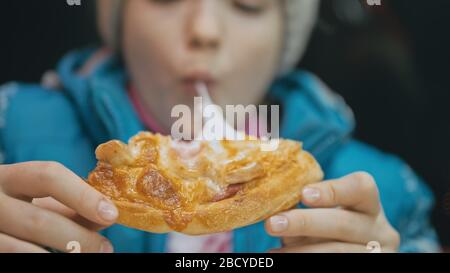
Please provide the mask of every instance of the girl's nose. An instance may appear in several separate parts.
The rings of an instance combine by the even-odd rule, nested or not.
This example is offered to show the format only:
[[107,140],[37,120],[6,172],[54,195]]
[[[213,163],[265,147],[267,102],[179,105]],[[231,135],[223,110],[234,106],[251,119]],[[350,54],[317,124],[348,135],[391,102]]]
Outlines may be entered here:
[[220,44],[221,36],[222,34],[218,9],[219,10],[218,4],[220,1],[212,0],[190,0],[192,3],[192,11],[189,15],[187,26],[188,42],[189,47],[195,49],[216,49]]

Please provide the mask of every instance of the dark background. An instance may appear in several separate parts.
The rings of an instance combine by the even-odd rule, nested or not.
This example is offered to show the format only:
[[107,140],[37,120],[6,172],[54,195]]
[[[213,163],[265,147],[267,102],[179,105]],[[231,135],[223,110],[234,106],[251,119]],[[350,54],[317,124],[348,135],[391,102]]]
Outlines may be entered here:
[[[342,94],[356,114],[357,124],[356,137],[389,152],[399,154],[428,182],[436,196],[436,208],[433,215],[433,221],[437,228],[443,245],[450,246],[450,82],[450,42],[449,23],[450,0],[382,0],[381,7],[367,6],[364,1],[352,0],[324,0],[321,9],[321,18],[306,55],[300,66],[305,67],[317,74],[333,89]],[[44,71],[53,68],[62,55],[69,50],[98,43],[94,19],[95,1],[81,0],[81,6],[68,6],[65,0],[28,1],[22,0],[5,0],[0,2],[0,84],[13,80],[37,83]]]

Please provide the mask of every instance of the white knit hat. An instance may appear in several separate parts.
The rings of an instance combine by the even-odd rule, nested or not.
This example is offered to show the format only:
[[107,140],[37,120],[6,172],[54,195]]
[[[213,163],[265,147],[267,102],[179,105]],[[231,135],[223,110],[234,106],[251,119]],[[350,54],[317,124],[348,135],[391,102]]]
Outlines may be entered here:
[[[290,71],[297,63],[305,51],[306,46],[317,17],[320,0],[283,0],[286,20],[284,50],[280,62],[279,74],[284,74]],[[101,35],[103,39],[112,49],[117,51],[119,49],[120,39],[121,13],[122,7],[126,0],[98,0],[98,24]]]

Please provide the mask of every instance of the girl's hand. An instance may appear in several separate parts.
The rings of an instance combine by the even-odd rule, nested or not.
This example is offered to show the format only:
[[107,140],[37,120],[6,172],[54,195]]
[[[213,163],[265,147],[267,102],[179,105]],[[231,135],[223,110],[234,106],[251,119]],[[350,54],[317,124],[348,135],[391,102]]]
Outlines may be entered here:
[[371,252],[373,246],[379,245],[381,252],[396,252],[399,246],[400,240],[398,232],[390,225],[385,216],[380,202],[378,190],[375,181],[368,173],[358,172],[339,179],[308,185],[303,191],[303,203],[311,209],[295,209],[284,212],[270,218],[266,222],[266,230],[270,235],[282,237],[283,248],[270,250],[274,253],[305,252],[338,252],[342,253],[353,252]]
[[0,165],[0,252],[46,252],[43,246],[65,252],[70,251],[73,246],[73,241],[81,247],[81,252],[112,252],[112,247],[108,240],[97,233],[96,230],[113,224],[118,216],[118,211],[110,201],[61,164],[50,162],[28,162],[12,165]]

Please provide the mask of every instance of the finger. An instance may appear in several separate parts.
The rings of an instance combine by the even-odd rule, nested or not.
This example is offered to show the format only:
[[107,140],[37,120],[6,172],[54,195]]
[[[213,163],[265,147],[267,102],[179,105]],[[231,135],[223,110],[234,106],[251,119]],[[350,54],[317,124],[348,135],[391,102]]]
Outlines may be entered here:
[[273,236],[286,237],[303,236],[323,238],[356,243],[366,243],[373,240],[378,240],[377,233],[372,230],[374,226],[372,218],[360,213],[337,209],[294,209],[271,217],[266,222],[266,229],[269,234]]
[[115,222],[118,216],[118,211],[114,204],[68,169],[58,163],[50,162],[26,162],[12,165],[8,168],[3,168],[3,183],[5,192],[10,195],[19,198],[24,195],[33,198],[41,198],[50,196],[62,203],[71,208],[84,217],[98,224],[107,226]]
[[89,220],[81,216],[77,212],[54,199],[50,197],[45,198],[39,198],[33,199],[32,203],[37,206],[41,208],[55,212],[65,217],[86,228],[90,230],[97,231],[101,230],[107,227],[96,223]]
[[2,205],[0,208],[0,214],[2,217],[0,220],[0,232],[4,233],[22,240],[62,251],[67,251],[66,247],[69,242],[75,241],[80,244],[82,252],[112,252],[112,247],[108,240],[101,236],[97,233],[86,229],[64,217],[56,213],[39,208],[31,204],[5,196],[0,196],[0,201]]
[[12,237],[5,234],[0,233],[0,253],[48,253],[48,251],[44,250],[44,249],[32,244]]
[[321,238],[302,236],[295,236],[293,237],[283,237],[281,238],[283,247],[286,247],[294,245],[307,245],[320,243],[325,242],[330,240],[328,239]]
[[322,243],[310,245],[302,246],[294,246],[275,249],[270,250],[269,253],[369,253],[370,251],[363,245],[338,242],[325,242],[327,243]]
[[302,202],[309,207],[335,207],[340,206],[365,213],[372,214],[378,214],[381,209],[378,190],[374,179],[368,174],[364,172],[359,172],[344,177],[342,178],[309,185],[303,189],[302,193],[303,197]]

